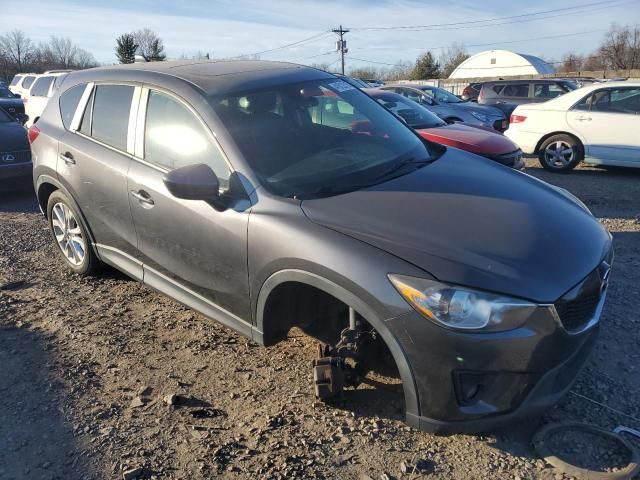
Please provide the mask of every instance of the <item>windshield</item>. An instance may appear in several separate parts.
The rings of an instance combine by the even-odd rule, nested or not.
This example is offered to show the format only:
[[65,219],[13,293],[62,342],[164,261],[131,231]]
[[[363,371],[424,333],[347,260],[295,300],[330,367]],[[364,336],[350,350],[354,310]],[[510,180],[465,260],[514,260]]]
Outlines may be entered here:
[[439,88],[433,87],[421,87],[422,90],[429,96],[435,99],[438,103],[459,103],[464,102],[460,98],[445,90]]
[[[429,161],[432,154],[418,137],[400,121],[361,91],[339,78],[278,86],[270,89],[223,96],[212,96],[211,103],[245,157],[268,190],[280,196],[300,198],[312,198],[332,195],[376,184],[409,171],[421,162]],[[434,147],[433,153],[441,151]]]
[[388,109],[404,120],[411,128],[418,129],[422,129],[440,127],[447,124],[436,115],[412,100],[399,94],[381,91],[380,93],[374,91],[368,93],[376,100]]
[[7,87],[1,86],[0,87],[0,98],[7,99],[11,98],[15,98],[15,97],[12,93]]

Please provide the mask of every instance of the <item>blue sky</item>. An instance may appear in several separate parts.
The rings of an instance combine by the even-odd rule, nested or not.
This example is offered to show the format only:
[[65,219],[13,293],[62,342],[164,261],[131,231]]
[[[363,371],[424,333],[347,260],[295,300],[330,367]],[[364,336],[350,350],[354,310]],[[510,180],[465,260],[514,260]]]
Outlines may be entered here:
[[[214,57],[230,57],[267,50],[298,41],[329,30],[340,24],[354,28],[346,37],[350,51],[347,57],[347,66],[376,66],[357,59],[393,64],[399,60],[412,61],[424,50],[433,49],[436,54],[454,42],[465,45],[470,53],[501,48],[542,56],[557,61],[565,51],[589,53],[595,49],[611,23],[640,24],[640,0],[618,0],[590,7],[580,7],[597,0],[537,1],[485,1],[349,0],[218,0],[214,1],[178,0],[101,1],[95,0],[31,0],[21,5],[9,0],[0,0],[0,32],[16,28],[23,30],[35,41],[47,40],[50,35],[69,36],[75,43],[92,52],[100,63],[113,63],[115,38],[122,33],[146,27],[156,31],[164,41],[168,57],[176,58],[183,54],[190,56],[199,52],[208,52]],[[310,41],[290,48],[260,55],[262,59],[288,60],[300,63],[335,63],[339,56],[334,52],[335,35],[327,34]],[[525,14],[567,7],[576,9],[503,22],[499,25],[476,24],[473,28],[456,26],[435,30],[356,30],[357,27],[379,27],[454,23]]]

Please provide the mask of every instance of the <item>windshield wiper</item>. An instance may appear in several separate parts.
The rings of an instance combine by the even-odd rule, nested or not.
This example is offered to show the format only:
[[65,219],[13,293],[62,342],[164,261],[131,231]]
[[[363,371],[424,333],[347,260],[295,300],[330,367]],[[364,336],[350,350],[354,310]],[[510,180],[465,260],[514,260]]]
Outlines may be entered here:
[[414,170],[422,166],[431,163],[436,159],[430,158],[422,160],[417,160],[413,157],[399,162],[377,177],[372,180],[368,185],[375,185],[402,175],[409,172],[403,172],[403,169],[408,166],[414,166]]

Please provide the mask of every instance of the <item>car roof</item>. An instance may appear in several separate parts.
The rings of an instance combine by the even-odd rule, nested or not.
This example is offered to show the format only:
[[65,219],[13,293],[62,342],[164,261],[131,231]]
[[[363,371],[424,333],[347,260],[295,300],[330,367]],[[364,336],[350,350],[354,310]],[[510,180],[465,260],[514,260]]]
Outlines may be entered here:
[[142,82],[159,85],[175,85],[176,78],[210,95],[231,93],[308,80],[337,78],[331,74],[311,67],[283,62],[252,60],[213,60],[203,61],[182,60],[178,61],[144,62],[125,65],[118,65],[71,72],[65,81],[65,86],[84,82],[99,81],[125,81]]
[[502,80],[490,81],[482,82],[483,85],[497,85],[504,84],[525,83],[529,83],[533,82],[540,83],[555,83],[559,81],[566,81],[569,79],[562,78],[546,79],[524,79]]
[[529,108],[542,108],[551,107],[559,109],[569,108],[582,98],[597,90],[614,88],[619,87],[625,87],[640,88],[640,81],[620,81],[618,82],[614,82],[598,83],[587,85],[542,103],[527,104],[522,107]]

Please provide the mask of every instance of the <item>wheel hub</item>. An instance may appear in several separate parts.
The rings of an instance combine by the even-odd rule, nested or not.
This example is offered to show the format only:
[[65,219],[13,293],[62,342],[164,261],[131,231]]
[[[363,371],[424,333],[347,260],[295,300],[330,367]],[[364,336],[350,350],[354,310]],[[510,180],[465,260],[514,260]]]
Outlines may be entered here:
[[52,211],[51,225],[58,245],[68,262],[75,266],[79,266],[83,263],[86,253],[86,243],[79,224],[71,210],[66,204],[59,202],[54,205]]

